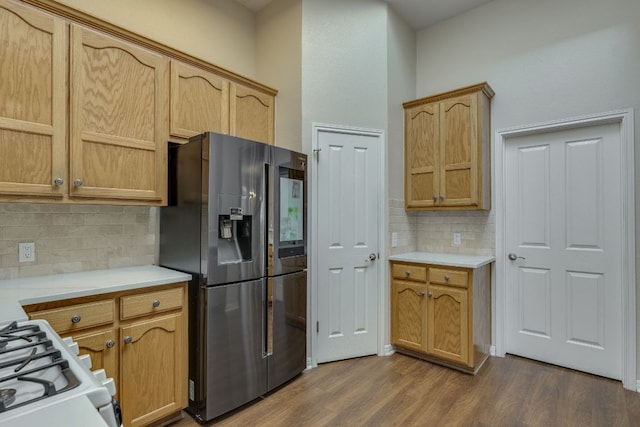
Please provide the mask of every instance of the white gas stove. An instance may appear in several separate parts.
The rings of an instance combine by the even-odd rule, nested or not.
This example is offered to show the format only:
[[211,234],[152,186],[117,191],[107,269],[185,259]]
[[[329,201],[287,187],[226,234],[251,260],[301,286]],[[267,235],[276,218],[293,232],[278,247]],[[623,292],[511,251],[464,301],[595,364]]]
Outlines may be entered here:
[[90,371],[91,363],[88,356],[78,356],[78,347],[72,340],[60,338],[45,320],[32,320],[0,325],[0,426],[28,426],[49,425],[54,427],[75,425],[90,426],[121,427],[120,407],[113,397],[115,386],[112,379],[107,379],[104,370]]

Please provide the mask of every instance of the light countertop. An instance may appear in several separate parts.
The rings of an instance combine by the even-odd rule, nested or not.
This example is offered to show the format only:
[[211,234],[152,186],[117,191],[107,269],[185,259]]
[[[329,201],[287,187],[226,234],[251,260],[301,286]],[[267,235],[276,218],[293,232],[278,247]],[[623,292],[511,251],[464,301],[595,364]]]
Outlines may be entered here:
[[100,294],[135,289],[191,280],[191,275],[161,267],[149,265],[144,266],[92,271],[27,278],[0,281],[0,324],[15,320],[21,321],[29,319],[21,306],[25,305]]
[[491,256],[480,256],[438,253],[422,252],[411,252],[390,256],[389,259],[393,261],[400,261],[417,263],[443,265],[457,267],[478,268],[495,261],[495,257]]

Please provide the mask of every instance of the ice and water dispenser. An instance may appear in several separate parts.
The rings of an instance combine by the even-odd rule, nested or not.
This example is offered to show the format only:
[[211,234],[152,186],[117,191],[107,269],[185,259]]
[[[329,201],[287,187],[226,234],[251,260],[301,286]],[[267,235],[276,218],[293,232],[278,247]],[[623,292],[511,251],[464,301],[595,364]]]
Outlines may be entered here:
[[221,208],[218,215],[218,264],[227,264],[238,263],[252,259],[252,215],[245,215],[245,210],[241,207],[230,207],[220,203]]

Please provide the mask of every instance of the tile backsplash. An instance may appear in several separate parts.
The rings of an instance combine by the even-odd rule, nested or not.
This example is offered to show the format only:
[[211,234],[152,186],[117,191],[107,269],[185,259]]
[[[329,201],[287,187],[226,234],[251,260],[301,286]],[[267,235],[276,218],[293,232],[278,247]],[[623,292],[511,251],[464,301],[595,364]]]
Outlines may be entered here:
[[[404,200],[389,200],[390,222],[389,231],[398,233],[398,247],[389,249],[392,255],[412,251],[433,252],[472,255],[495,255],[495,215],[493,211],[404,211]],[[453,233],[460,233],[460,245],[453,245]]]
[[[102,269],[152,264],[156,261],[157,208],[136,206],[6,203],[0,203],[0,280]],[[35,242],[35,262],[19,263],[18,244],[24,242]]]

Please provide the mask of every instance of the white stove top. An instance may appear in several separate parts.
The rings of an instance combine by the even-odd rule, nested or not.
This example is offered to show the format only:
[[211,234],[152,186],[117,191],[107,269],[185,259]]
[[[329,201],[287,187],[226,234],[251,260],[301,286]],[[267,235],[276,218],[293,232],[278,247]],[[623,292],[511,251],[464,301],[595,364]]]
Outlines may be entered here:
[[[31,320],[0,325],[0,425],[18,425],[19,420],[24,420],[27,415],[32,418],[50,411],[55,405],[62,404],[68,406],[71,401],[88,401],[97,415],[99,408],[111,407],[112,398],[109,390],[103,384],[74,353],[69,350],[68,344],[57,335],[45,320]],[[42,425],[53,425],[46,416]]]

